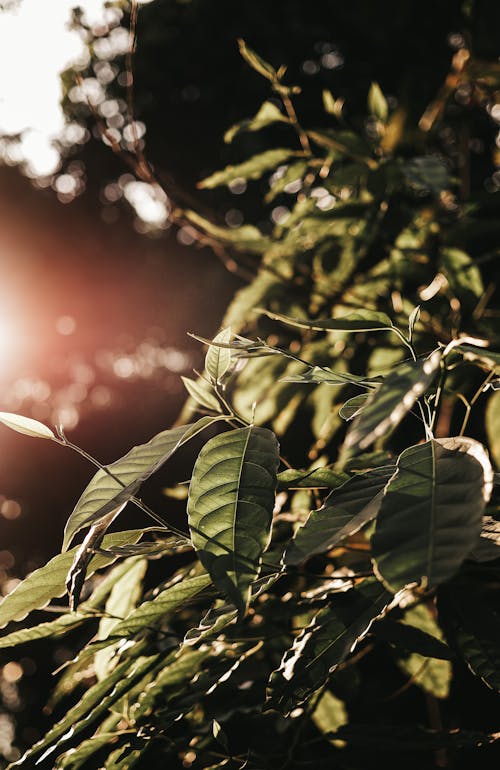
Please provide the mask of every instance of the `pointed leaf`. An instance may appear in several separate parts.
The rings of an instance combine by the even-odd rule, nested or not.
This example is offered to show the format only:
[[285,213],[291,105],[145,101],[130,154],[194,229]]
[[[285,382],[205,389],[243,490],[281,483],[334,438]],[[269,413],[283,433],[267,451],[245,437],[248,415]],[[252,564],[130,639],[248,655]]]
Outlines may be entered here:
[[485,416],[485,425],[491,454],[497,467],[500,468],[500,391],[495,391],[490,397],[487,404]]
[[199,382],[187,377],[182,376],[181,379],[189,394],[199,406],[220,413],[221,411],[221,406],[209,383],[202,379]]
[[421,312],[420,306],[416,306],[411,313],[409,317],[408,327],[409,331],[409,340],[412,341],[414,333],[415,326],[418,322],[420,318]]
[[435,351],[428,358],[406,362],[396,367],[386,378],[377,390],[372,393],[361,411],[354,421],[345,439],[345,449],[365,450],[377,439],[383,437],[400,423],[403,418],[411,409],[419,397],[424,394],[434,379],[441,360],[441,351]]
[[51,439],[56,439],[56,437],[52,430],[40,422],[34,419],[11,413],[4,412],[0,412],[0,422],[15,431],[32,437]]
[[278,474],[278,490],[298,488],[334,488],[338,487],[348,480],[347,474],[336,472],[329,468],[320,467],[308,470],[302,470],[288,469]]
[[336,595],[334,607],[321,609],[315,616],[312,622],[296,639],[292,647],[285,653],[279,669],[271,675],[267,707],[277,709],[286,715],[297,706],[301,705],[319,688],[326,683],[335,670],[348,656],[369,630],[375,619],[382,614],[392,597],[377,580],[367,580],[355,589]]
[[238,179],[249,180],[258,180],[267,172],[271,171],[288,160],[295,154],[293,150],[285,148],[276,148],[259,154],[238,165],[230,165],[221,171],[216,172],[198,183],[199,189],[212,189],[225,184],[227,185],[232,182]]
[[339,413],[340,417],[345,420],[348,421],[357,416],[365,405],[369,397],[369,393],[362,393],[350,399],[340,408]]
[[495,559],[500,558],[500,521],[490,516],[484,516],[482,522],[482,527],[480,537],[470,555],[470,558],[476,561],[481,562],[489,561]]
[[376,82],[372,82],[368,95],[368,108],[371,114],[373,115],[381,121],[385,123],[388,117],[388,105],[384,95],[378,83]]
[[428,589],[438,585],[453,575],[475,546],[480,534],[483,511],[491,490],[491,467],[483,446],[471,439],[459,437],[432,440],[405,450],[398,459],[398,470],[387,486],[378,515],[372,542],[372,552],[376,570],[386,584],[396,591],[414,583]]
[[96,473],[80,497],[66,525],[63,546],[63,550],[66,550],[76,534],[82,529],[91,525],[103,518],[130,499],[144,481],[162,466],[175,450],[212,423],[211,417],[206,417],[191,425],[180,426],[157,434],[146,444],[135,446],[124,456],[107,467],[112,476],[102,468]]
[[245,610],[249,599],[251,584],[258,577],[262,554],[269,542],[276,485],[276,475],[279,462],[277,440],[269,429],[249,427],[229,431],[213,438],[203,447],[196,462],[191,482],[188,506],[189,523],[193,544],[202,563],[211,575],[216,586],[225,593],[241,612]]
[[[205,360],[205,368],[213,381],[220,382],[231,366],[232,355],[230,349],[216,344],[210,344]],[[227,328],[218,333],[213,340],[213,343],[229,344],[232,336],[231,328]]]
[[369,386],[373,383],[379,382],[382,378],[371,378],[363,377],[345,372],[340,372],[329,369],[326,367],[313,366],[304,373],[288,376],[281,379],[282,382],[313,383],[326,383],[338,385],[343,385],[351,383]]
[[236,135],[244,131],[255,132],[277,122],[282,122],[289,123],[290,121],[273,102],[265,101],[262,105],[257,113],[253,118],[241,121],[228,129],[224,135],[224,141],[229,144]]
[[[0,605],[0,628],[15,620],[21,620],[34,610],[43,608],[54,598],[62,597],[66,591],[65,580],[69,569],[78,550],[77,546],[66,553],[57,555],[44,566],[34,571],[20,583],[16,587],[12,592],[5,597]],[[105,536],[103,543],[104,547],[138,542],[143,534],[143,529],[115,533]],[[113,563],[118,557],[115,553],[95,554],[89,565],[88,572],[89,576],[99,569]]]
[[[218,226],[194,211],[188,209],[184,212],[185,218],[210,236],[225,243],[231,244],[234,249],[248,253],[261,255],[270,245],[271,241],[256,227],[252,225],[243,225],[237,228],[223,227]],[[227,321],[225,325],[230,326],[234,325],[232,321]]]
[[271,312],[261,308],[259,312],[274,320],[280,321],[290,326],[320,331],[373,331],[392,330],[394,327],[390,318],[384,313],[373,311],[361,310],[351,313],[339,318],[311,320],[305,319],[293,318],[280,314]]

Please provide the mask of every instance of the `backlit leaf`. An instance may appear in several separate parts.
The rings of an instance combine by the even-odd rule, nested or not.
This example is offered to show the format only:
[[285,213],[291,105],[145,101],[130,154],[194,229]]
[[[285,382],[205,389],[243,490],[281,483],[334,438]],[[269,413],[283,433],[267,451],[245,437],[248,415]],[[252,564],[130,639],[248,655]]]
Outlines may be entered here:
[[52,430],[37,420],[12,413],[0,412],[0,422],[15,431],[32,437],[53,439],[57,439]]
[[494,391],[490,397],[487,404],[485,416],[485,425],[489,444],[489,448],[497,467],[500,468],[500,391]]
[[311,320],[307,319],[293,318],[280,314],[271,312],[261,308],[259,311],[274,320],[280,321],[290,326],[320,331],[373,331],[390,330],[394,329],[391,319],[384,313],[373,311],[361,310],[347,314],[345,316],[338,318]]
[[210,385],[210,384],[203,380],[197,381],[182,375],[181,379],[189,394],[199,406],[219,413],[221,412],[221,406]]
[[238,39],[239,52],[246,62],[256,71],[264,77],[272,82],[276,79],[277,74],[274,68],[254,51],[254,50],[247,45],[243,39]]
[[[0,605],[0,628],[15,620],[21,620],[34,610],[43,608],[54,598],[62,597],[66,591],[65,580],[79,547],[75,547],[66,553],[59,554],[52,559],[44,566],[34,571],[20,583],[16,587],[12,592],[5,597]],[[104,548],[139,542],[144,530],[139,529],[110,534],[105,537],[102,544]],[[91,560],[87,572],[88,576],[92,575],[95,571],[113,563],[119,557],[112,552],[104,554],[95,554]]]
[[273,170],[278,166],[286,162],[295,154],[293,150],[285,148],[277,148],[279,149],[268,150],[261,153],[238,165],[230,165],[221,171],[216,172],[199,183],[198,187],[202,189],[212,189],[225,184],[227,185],[232,182],[239,179],[248,180],[259,180],[265,173]]
[[[230,349],[215,344],[211,344],[208,349],[205,360],[205,368],[212,380],[216,382],[220,382],[231,366],[232,355]],[[213,343],[229,344],[232,336],[231,329],[226,327],[213,338]]]
[[399,424],[403,418],[411,409],[419,397],[425,393],[435,377],[441,360],[441,351],[435,351],[428,358],[405,362],[396,367],[385,379],[378,389],[371,393],[362,410],[355,419],[345,439],[345,445],[347,449],[363,450],[367,448],[377,439],[383,437]]
[[376,570],[386,584],[396,591],[414,583],[428,589],[438,585],[452,576],[472,550],[479,538],[484,507],[491,491],[491,467],[483,447],[471,439],[459,437],[431,440],[405,450],[398,459],[397,471],[387,486],[378,515],[372,542],[372,552]]
[[343,484],[349,477],[345,474],[334,471],[329,468],[320,467],[308,470],[302,470],[288,469],[278,474],[278,489],[309,488],[335,488]]
[[339,414],[344,420],[349,421],[358,415],[360,411],[366,404],[369,394],[367,393],[362,393],[353,397],[344,403],[340,409]]
[[181,426],[159,433],[146,444],[135,446],[125,456],[106,467],[113,476],[102,469],[98,470],[80,497],[66,525],[63,546],[63,550],[66,550],[76,534],[84,528],[93,524],[132,498],[142,483],[165,463],[175,450],[212,423],[212,418],[205,417],[193,424]]
[[229,144],[234,138],[238,134],[245,131],[255,132],[277,122],[282,122],[289,123],[289,119],[285,116],[273,102],[265,101],[262,105],[257,113],[253,118],[241,121],[228,129],[224,135],[224,141]]
[[385,123],[388,117],[388,105],[384,95],[378,83],[372,81],[368,95],[368,108],[371,114],[373,115],[381,121]]
[[188,515],[193,544],[203,565],[211,575],[216,586],[243,612],[248,604],[251,585],[259,573],[262,554],[269,542],[276,483],[276,475],[279,462],[277,441],[273,433],[265,428],[248,427],[229,431],[213,438],[202,448],[193,472],[188,503]]

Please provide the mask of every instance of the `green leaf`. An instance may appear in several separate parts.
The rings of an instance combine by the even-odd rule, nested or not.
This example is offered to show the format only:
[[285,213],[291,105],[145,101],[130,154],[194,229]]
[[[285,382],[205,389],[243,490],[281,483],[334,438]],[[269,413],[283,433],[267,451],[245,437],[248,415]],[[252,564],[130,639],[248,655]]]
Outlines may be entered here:
[[105,712],[138,681],[143,678],[159,659],[159,655],[145,657],[139,657],[132,661],[126,659],[116,667],[106,679],[96,684],[86,691],[76,705],[69,710],[66,715],[49,730],[47,734],[30,749],[16,762],[11,767],[17,767],[25,764],[29,759],[33,768],[32,758],[43,750],[38,762],[42,761],[64,742],[78,734]]
[[387,121],[388,115],[388,105],[384,95],[378,83],[372,81],[368,95],[368,108],[371,114],[384,123]]
[[301,160],[290,164],[279,178],[271,177],[270,182],[271,188],[264,199],[264,203],[270,203],[280,194],[287,191],[287,186],[298,181],[303,179],[306,174],[308,167],[308,162]]
[[259,576],[262,554],[269,543],[276,484],[276,475],[279,463],[278,445],[274,435],[269,429],[249,427],[229,431],[213,438],[203,447],[196,462],[191,482],[188,505],[189,524],[193,544],[203,565],[211,575],[216,586],[233,602],[240,612],[244,612],[249,600],[251,584]]
[[160,432],[147,443],[133,447],[127,454],[107,467],[112,476],[102,469],[96,473],[80,497],[66,525],[62,550],[66,550],[76,534],[84,528],[92,525],[129,500],[133,496],[144,481],[162,466],[175,451],[179,447],[212,423],[212,418],[205,417],[194,424],[186,425]]
[[[143,602],[124,619],[119,621],[113,628],[108,638],[109,642],[132,636],[145,629],[150,629],[155,627],[165,619],[169,613],[189,600],[211,585],[212,581],[209,575],[203,574],[186,578],[162,591],[153,599]],[[104,646],[97,642],[95,646]]]
[[[214,382],[219,383],[230,368],[232,359],[231,349],[213,344],[209,346],[205,360],[205,369]],[[213,343],[229,344],[232,336],[231,328],[225,328],[214,337]]]
[[382,490],[396,470],[394,466],[386,466],[361,473],[349,479],[330,494],[321,508],[310,513],[306,521],[296,532],[285,553],[284,564],[295,566],[315,554],[328,551],[347,537],[355,533],[376,516],[382,500]]
[[216,397],[210,384],[201,378],[198,382],[182,375],[181,379],[189,394],[199,406],[221,414],[221,405]]
[[319,467],[308,470],[304,470],[288,469],[278,474],[278,490],[300,488],[334,488],[338,487],[348,480],[348,475],[334,471],[329,468]]
[[369,394],[363,393],[353,397],[344,403],[340,409],[339,414],[344,420],[348,421],[359,415],[361,410],[366,404]]
[[439,618],[450,644],[465,662],[474,675],[478,677],[489,687],[500,693],[500,618],[498,598],[498,592],[487,592],[470,583],[465,585],[457,580],[440,587],[438,593],[438,606]]
[[405,362],[394,369],[385,379],[378,389],[371,393],[362,410],[355,419],[345,439],[345,449],[365,450],[377,439],[385,436],[400,423],[403,418],[411,409],[419,397],[424,394],[434,379],[441,360],[441,351],[435,351],[428,358]]
[[339,117],[339,110],[337,106],[337,101],[331,92],[327,89],[323,89],[322,94],[322,98],[324,110],[328,114],[334,115],[335,117]]
[[451,184],[450,172],[444,162],[440,158],[430,155],[425,156],[416,157],[404,163],[403,168],[404,175],[409,186],[418,193],[438,195],[441,192],[449,188]]
[[[135,607],[140,598],[143,581],[147,568],[147,560],[143,558],[133,557],[125,561],[128,570],[116,581],[110,593],[105,606],[105,616],[100,620],[97,636],[99,640],[106,639],[122,618],[126,618]],[[97,679],[103,679],[109,673],[111,660],[115,651],[109,647],[97,651],[94,661],[94,668]]]
[[0,422],[15,431],[33,437],[57,440],[55,435],[52,430],[40,422],[34,419],[11,413],[4,412],[0,412]]
[[344,702],[338,698],[329,690],[325,690],[321,696],[311,716],[311,718],[318,730],[325,735],[334,732],[344,725],[348,723],[349,719]]
[[[437,698],[447,698],[449,694],[452,671],[449,654],[443,659],[442,653],[436,657],[428,657],[427,653],[413,652],[408,657],[397,660],[399,667],[408,674],[414,683],[422,689]],[[404,621],[401,627],[414,632],[420,631],[422,635],[427,636],[430,642],[428,646],[431,647],[431,640],[448,650],[442,642],[443,636],[442,632],[425,604],[419,604],[408,609],[405,614]]]
[[258,309],[258,312],[265,315],[274,320],[280,321],[290,326],[320,331],[345,331],[349,332],[364,331],[372,331],[393,330],[394,327],[390,318],[384,313],[373,311],[360,310],[346,315],[340,318],[312,320],[293,318],[280,314],[271,312],[264,309]]
[[489,350],[491,349],[469,344],[462,344],[454,348],[455,352],[461,353],[465,359],[475,362],[480,362],[484,364],[493,371],[500,371],[500,352]]
[[484,287],[479,269],[469,255],[465,252],[457,248],[447,247],[440,250],[440,269],[447,278],[451,288],[461,301],[467,303],[471,309],[475,306],[484,293]]
[[497,467],[500,468],[500,391],[494,391],[488,400],[485,416],[485,426],[489,444],[489,448]]
[[[103,732],[99,731],[99,733],[84,741],[77,747],[70,749],[62,755],[57,758],[54,770],[80,770],[80,768],[85,767],[85,763],[99,750],[111,745],[116,741],[116,732]],[[118,717],[117,722],[119,721],[120,717]]]
[[481,535],[470,555],[470,558],[476,561],[481,562],[489,561],[500,557],[500,521],[490,516],[484,516],[482,522]]
[[[0,627],[5,627],[9,622],[21,620],[34,610],[41,609],[47,605],[52,599],[63,596],[66,591],[65,580],[79,547],[75,547],[66,553],[57,555],[44,566],[34,571],[9,594],[5,597],[0,605]],[[105,536],[103,543],[103,548],[138,542],[143,534],[143,529],[115,533]],[[95,554],[90,562],[87,575],[92,575],[95,571],[111,564],[119,557],[115,553]]]
[[265,173],[273,170],[280,165],[285,163],[296,153],[292,150],[287,148],[278,148],[265,151],[257,155],[238,165],[230,165],[221,171],[216,172],[198,183],[199,189],[212,189],[225,184],[227,185],[232,182],[238,179],[249,180],[259,180]]
[[473,549],[480,535],[483,511],[491,490],[491,467],[484,448],[472,439],[458,438],[433,439],[403,451],[398,460],[396,473],[387,486],[378,515],[372,541],[372,553],[376,571],[391,589],[397,591],[412,583],[429,590],[450,578]]
[[449,647],[439,639],[418,627],[402,622],[398,622],[389,618],[386,618],[378,622],[374,630],[374,636],[408,652],[417,652],[420,656],[430,657],[443,660],[450,660],[451,654]]
[[[215,225],[214,223],[191,210],[186,210],[184,213],[187,220],[188,220],[207,234],[215,239],[231,245],[235,250],[247,253],[260,255],[270,246],[270,239],[264,236],[260,230],[252,225],[245,225],[235,228],[226,228]],[[232,323],[226,323],[227,326],[232,326]]]
[[421,314],[421,310],[420,306],[416,306],[411,313],[409,317],[408,326],[409,333],[408,337],[411,343],[413,338],[415,326],[418,322]]
[[324,685],[337,668],[348,656],[369,630],[375,619],[383,613],[392,597],[377,580],[367,580],[356,588],[335,596],[335,605],[319,610],[308,627],[298,635],[292,646],[285,654],[280,666],[271,676],[268,694],[267,708],[274,708],[286,715],[296,707],[307,701],[310,696],[320,687]]
[[257,113],[253,118],[241,121],[228,129],[224,135],[224,141],[229,144],[234,138],[238,134],[245,131],[255,132],[277,122],[290,123],[289,119],[283,115],[279,108],[273,102],[265,101],[262,105]]
[[355,384],[368,386],[381,380],[368,378],[346,372],[335,371],[326,367],[314,366],[304,372],[281,378],[281,382],[311,383],[315,384],[324,383],[339,385],[343,385],[351,383]]
[[253,49],[246,45],[245,41],[242,38],[238,39],[239,52],[246,62],[256,71],[271,82],[274,82],[277,78],[277,74],[274,68],[257,54]]

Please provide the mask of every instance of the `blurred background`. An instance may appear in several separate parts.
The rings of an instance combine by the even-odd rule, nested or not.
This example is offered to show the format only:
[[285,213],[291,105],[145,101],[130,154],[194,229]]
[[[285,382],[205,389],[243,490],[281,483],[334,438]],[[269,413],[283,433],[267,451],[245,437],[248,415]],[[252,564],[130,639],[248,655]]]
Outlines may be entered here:
[[[477,58],[497,59],[500,5],[492,0],[396,0],[372,1],[300,0],[143,0],[134,7],[128,2],[12,0],[0,3],[0,411],[21,413],[53,425],[62,423],[69,438],[105,463],[173,424],[185,398],[180,376],[202,366],[203,351],[186,333],[192,331],[209,338],[217,331],[227,303],[246,278],[198,241],[190,226],[172,226],[169,214],[179,200],[231,228],[248,221],[268,230],[279,215],[274,207],[261,213],[262,184],[248,190],[243,183],[223,192],[201,193],[195,183],[216,169],[260,150],[260,135],[246,133],[232,146],[221,140],[228,126],[255,112],[268,94],[265,81],[247,68],[237,52],[239,36],[275,65],[287,64],[290,80],[304,89],[296,104],[299,116],[307,125],[326,124],[320,94],[325,87],[344,102],[344,118],[359,129],[371,81],[378,81],[393,107],[402,103],[415,123],[446,77],[453,54],[472,41]],[[93,471],[83,459],[56,446],[0,429],[0,591],[6,595],[26,574],[59,550],[64,522]],[[39,715],[49,684],[49,672],[71,655],[70,642],[38,649],[38,658],[1,655],[0,756],[15,759],[18,743],[31,744],[43,728]],[[500,187],[500,171],[491,172],[491,148],[499,140],[500,106],[472,115],[468,141],[477,158],[471,182],[494,200]],[[162,187],[137,176],[126,157],[144,153]],[[145,496],[163,514],[169,516],[161,490],[169,478],[166,472],[151,482]],[[143,526],[142,514],[132,511],[126,523]],[[179,480],[183,461],[169,472]],[[40,671],[40,654],[49,660]]]

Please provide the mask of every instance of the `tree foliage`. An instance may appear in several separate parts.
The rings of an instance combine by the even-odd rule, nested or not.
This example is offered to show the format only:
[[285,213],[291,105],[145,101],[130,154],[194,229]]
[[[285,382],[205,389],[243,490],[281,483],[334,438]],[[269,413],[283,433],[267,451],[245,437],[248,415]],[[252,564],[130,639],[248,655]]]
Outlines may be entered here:
[[[30,767],[47,759],[54,768],[151,766],[263,768],[313,766],[366,767],[361,751],[435,751],[488,746],[498,737],[491,725],[482,732],[411,719],[393,724],[356,719],[372,672],[368,660],[388,656],[404,676],[402,690],[417,687],[434,703],[447,698],[453,673],[465,665],[489,689],[500,691],[498,600],[500,541],[497,438],[500,335],[492,307],[498,252],[491,246],[500,229],[490,200],[471,184],[455,145],[472,112],[488,110],[500,85],[499,64],[480,61],[465,47],[456,54],[448,80],[415,126],[374,82],[366,95],[367,114],[362,131],[349,125],[331,92],[323,94],[328,128],[302,126],[293,105],[298,89],[286,81],[285,67],[270,65],[241,40],[241,55],[271,90],[258,112],[229,129],[226,141],[238,141],[241,133],[279,129],[279,144],[211,174],[199,184],[202,189],[269,178],[262,207],[287,202],[270,233],[251,225],[220,227],[191,209],[181,215],[234,256],[252,254],[254,275],[229,306],[222,331],[208,345],[204,372],[184,382],[189,396],[180,425],[162,432],[94,475],[68,520],[63,553],[20,584],[0,609],[5,623],[21,620],[64,592],[64,574],[69,573],[70,608],[53,621],[8,628],[1,646],[55,636],[102,617],[97,630],[67,669],[90,668],[95,676],[81,698],[75,675],[65,687],[70,709],[14,766]],[[167,511],[153,512],[136,496],[142,483],[197,435],[202,441],[189,483],[186,530],[170,525]],[[128,502],[154,517],[157,527],[111,535],[106,532]],[[0,420],[10,428],[71,447],[65,436],[20,416],[1,414]],[[164,580],[154,588],[142,588],[145,564],[161,558]],[[103,582],[79,605],[85,576],[112,563]],[[81,547],[65,550],[79,531],[88,530]],[[471,95],[466,105],[454,98],[461,88]]]

